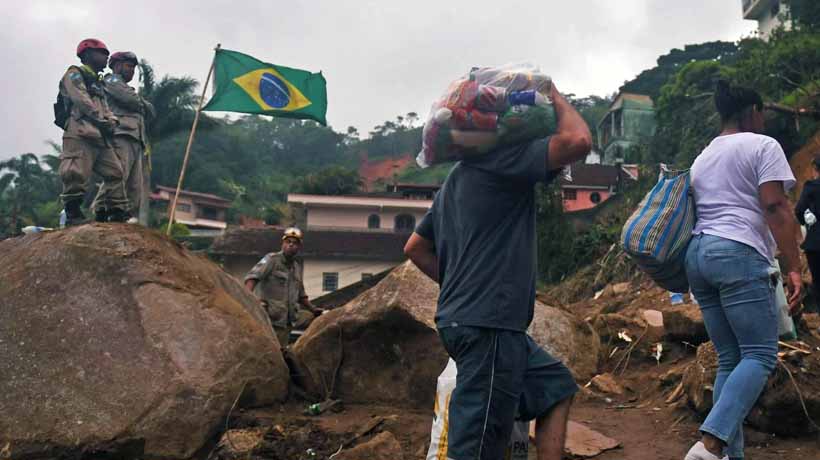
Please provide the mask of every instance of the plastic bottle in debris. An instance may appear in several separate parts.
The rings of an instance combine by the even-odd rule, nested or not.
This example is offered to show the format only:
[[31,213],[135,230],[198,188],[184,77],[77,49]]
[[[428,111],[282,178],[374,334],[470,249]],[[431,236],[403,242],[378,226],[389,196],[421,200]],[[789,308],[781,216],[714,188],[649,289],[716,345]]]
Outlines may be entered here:
[[67,217],[65,209],[64,209],[60,211],[59,222],[59,227],[60,229],[64,229],[66,225]]
[[671,292],[669,293],[670,297],[670,301],[672,305],[675,305],[684,303],[684,300],[683,293]]

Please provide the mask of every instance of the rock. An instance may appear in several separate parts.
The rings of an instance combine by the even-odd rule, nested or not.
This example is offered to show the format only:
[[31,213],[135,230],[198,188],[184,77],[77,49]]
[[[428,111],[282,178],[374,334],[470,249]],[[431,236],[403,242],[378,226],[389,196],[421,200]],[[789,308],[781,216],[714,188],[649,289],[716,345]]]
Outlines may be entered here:
[[368,441],[358,445],[348,450],[344,450],[333,458],[336,460],[382,460],[389,459],[402,460],[404,457],[401,445],[392,433],[385,431],[378,434]]
[[650,328],[654,328],[663,331],[664,327],[664,322],[663,313],[657,310],[643,310],[642,313],[642,317],[644,321],[648,324]]
[[437,378],[447,363],[447,355],[436,332],[434,320],[438,294],[438,286],[408,262],[396,268],[381,282],[346,305],[318,317],[292,347],[292,362],[297,381],[309,395],[324,400],[329,394],[348,403],[368,403],[379,402],[428,409],[434,400]]
[[265,435],[268,429],[256,427],[257,428],[239,429],[234,429],[226,431],[222,436],[214,452],[216,458],[223,459],[248,458],[253,451],[259,448],[263,444]]
[[[807,421],[800,399],[801,394],[808,411],[808,415],[814,420],[820,420],[820,383],[816,377],[820,369],[820,353],[815,352],[803,358],[799,367],[781,361],[774,370],[757,402],[748,415],[746,421],[753,427],[759,430],[783,436],[792,436],[806,434],[812,431],[812,427]],[[711,341],[701,345],[698,349],[696,361],[687,369],[683,382],[689,405],[701,414],[706,414],[712,407],[712,387],[717,368],[717,356]],[[786,370],[787,365],[792,377]],[[799,387],[799,394],[795,387]]]
[[663,320],[666,337],[668,340],[679,341],[685,341],[697,345],[709,340],[700,309],[697,305],[691,304],[682,304],[667,307],[663,309]]
[[609,373],[597,375],[590,381],[593,388],[604,394],[623,395],[625,391],[623,387],[617,382],[613,375]]
[[289,374],[267,316],[250,293],[213,263],[184,249],[155,231],[132,225],[94,224],[0,241],[0,357],[0,439],[9,444],[11,458],[74,456],[101,453],[131,457],[189,458],[223,426],[228,411],[242,391],[241,405],[267,405],[287,397]]
[[[297,383],[312,397],[322,400],[330,396],[341,399],[347,403],[385,403],[428,410],[434,401],[437,378],[446,365],[447,356],[436,331],[434,319],[438,295],[438,286],[408,262],[393,270],[384,280],[346,305],[318,317],[292,347],[291,358]],[[536,303],[534,319],[529,331],[535,340],[557,358],[562,359],[580,380],[586,381],[596,374],[600,341],[590,326],[567,312]]]
[[566,442],[564,450],[572,458],[589,458],[594,457],[608,450],[614,449],[620,447],[620,442],[591,429],[582,424],[569,420],[567,428]]
[[533,319],[528,332],[538,344],[555,357],[560,359],[572,372],[576,380],[586,382],[597,373],[601,348],[601,339],[590,324],[579,319],[566,311],[536,302]]
[[617,296],[623,295],[629,292],[631,286],[629,282],[621,282],[623,283],[619,283],[612,285],[612,293]]

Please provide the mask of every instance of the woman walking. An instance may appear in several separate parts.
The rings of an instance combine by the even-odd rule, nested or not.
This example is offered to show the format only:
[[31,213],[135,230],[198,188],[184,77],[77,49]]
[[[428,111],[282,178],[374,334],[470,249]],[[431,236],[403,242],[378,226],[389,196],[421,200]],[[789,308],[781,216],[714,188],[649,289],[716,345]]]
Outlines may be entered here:
[[704,150],[692,164],[691,177],[698,219],[686,255],[686,269],[692,291],[700,306],[708,333],[718,353],[718,370],[714,387],[713,407],[700,429],[703,438],[687,452],[685,460],[743,459],[743,421],[760,394],[777,360],[778,323],[774,292],[775,282],[771,275],[775,249],[779,248],[783,259],[790,304],[794,309],[800,297],[802,283],[798,248],[796,240],[797,225],[785,193],[794,185],[795,180],[782,149],[775,139],[759,134],[763,130],[762,97],[754,91],[719,81],[714,99],[722,121],[722,131]]

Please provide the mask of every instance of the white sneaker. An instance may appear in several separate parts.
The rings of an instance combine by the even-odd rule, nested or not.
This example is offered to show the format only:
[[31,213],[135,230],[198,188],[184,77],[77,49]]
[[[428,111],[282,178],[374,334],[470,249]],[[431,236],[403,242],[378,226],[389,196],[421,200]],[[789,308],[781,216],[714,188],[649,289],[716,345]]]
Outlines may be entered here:
[[693,445],[685,456],[684,460],[728,460],[728,455],[722,458],[717,456],[713,454],[707,450],[702,442],[698,441],[697,443]]

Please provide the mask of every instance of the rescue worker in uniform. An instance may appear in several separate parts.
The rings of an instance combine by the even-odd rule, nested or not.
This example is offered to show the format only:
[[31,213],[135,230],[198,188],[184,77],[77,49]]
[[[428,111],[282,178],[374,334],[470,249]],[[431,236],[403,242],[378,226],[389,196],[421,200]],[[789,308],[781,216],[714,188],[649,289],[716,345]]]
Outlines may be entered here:
[[129,211],[132,216],[137,216],[139,211],[147,172],[144,168],[144,153],[148,142],[146,131],[145,120],[154,116],[154,109],[151,103],[143,98],[128,84],[132,81],[138,61],[137,56],[131,52],[116,52],[111,55],[108,62],[109,68],[113,71],[104,77],[106,95],[109,107],[120,122],[114,131],[113,147],[120,161],[124,166],[124,180],[129,203]]
[[62,198],[66,213],[66,225],[75,225],[86,221],[81,207],[92,173],[98,174],[103,180],[96,209],[97,219],[124,222],[129,218],[128,205],[123,178],[123,168],[112,148],[113,134],[118,125],[118,120],[107,106],[104,90],[104,84],[99,74],[107,64],[109,52],[102,40],[86,39],[79,43],[76,53],[83,65],[69,67],[59,84],[59,98],[55,108],[55,116],[59,105],[65,116],[65,120],[55,117],[55,121],[64,129],[62,150],[59,172],[63,185]]
[[249,271],[244,280],[245,286],[261,300],[270,318],[281,347],[287,346],[291,329],[304,330],[322,311],[311,304],[305,292],[303,281],[303,262],[297,257],[303,246],[303,232],[297,228],[292,227],[285,230],[280,251],[266,255]]

